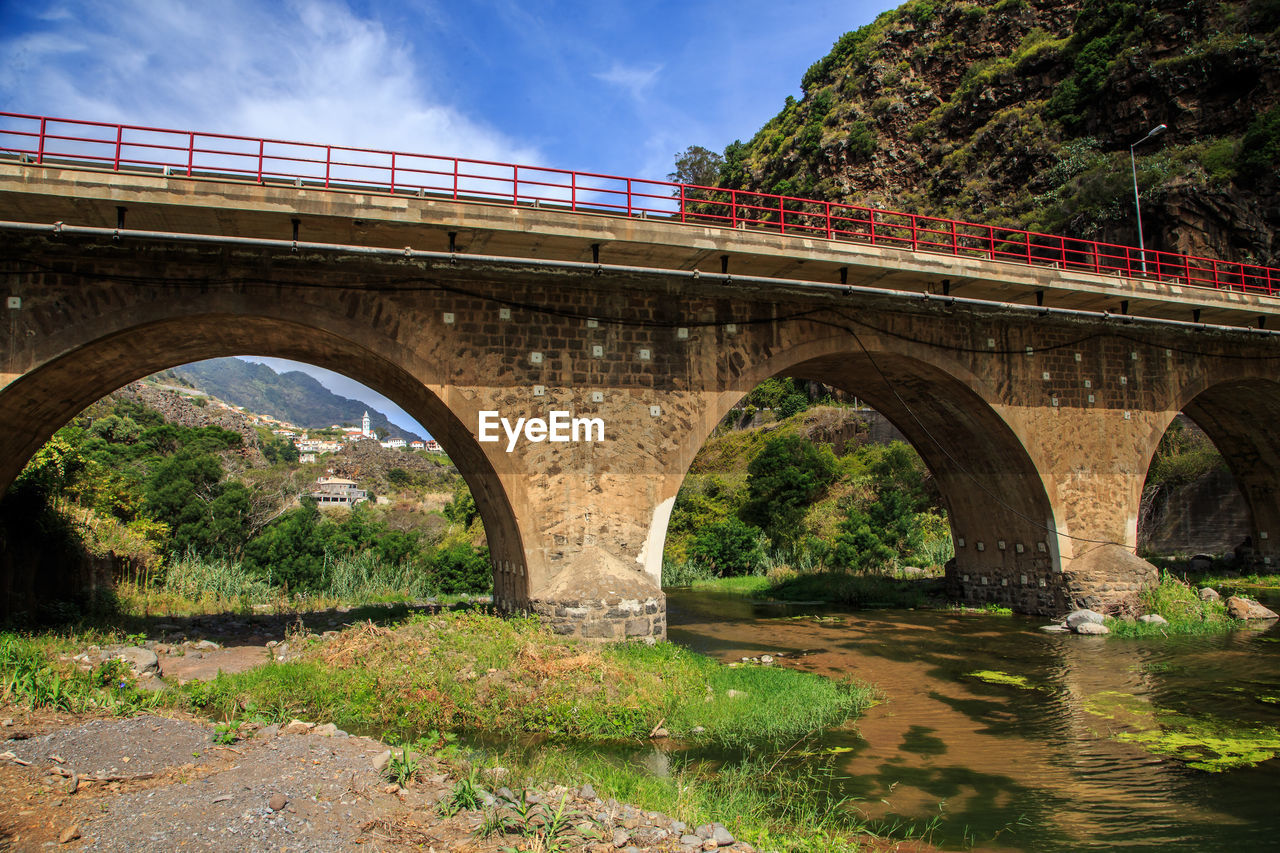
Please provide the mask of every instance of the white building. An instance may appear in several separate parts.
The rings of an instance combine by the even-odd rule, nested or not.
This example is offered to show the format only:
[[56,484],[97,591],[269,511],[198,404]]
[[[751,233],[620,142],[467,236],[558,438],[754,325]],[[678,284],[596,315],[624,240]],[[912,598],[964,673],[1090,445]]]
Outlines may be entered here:
[[367,492],[358,488],[356,481],[335,477],[320,477],[317,481],[317,488],[310,493],[320,506],[351,506],[367,500]]
[[397,437],[380,442],[382,447],[388,449],[406,449],[407,444],[405,439]]

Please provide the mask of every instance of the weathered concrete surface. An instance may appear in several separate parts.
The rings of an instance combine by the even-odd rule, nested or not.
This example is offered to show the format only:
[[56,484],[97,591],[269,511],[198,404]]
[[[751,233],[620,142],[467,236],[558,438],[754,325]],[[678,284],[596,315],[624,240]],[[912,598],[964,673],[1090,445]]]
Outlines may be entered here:
[[[1259,559],[1271,559],[1271,530],[1280,530],[1275,484],[1280,458],[1270,426],[1280,414],[1274,364],[1280,345],[1257,335],[1041,316],[1023,311],[788,287],[741,286],[711,274],[695,280],[661,271],[540,267],[511,259],[373,257],[349,252],[2,232],[7,261],[0,289],[23,300],[9,311],[0,374],[0,484],[8,484],[46,437],[88,403],[142,375],[188,361],[240,353],[292,358],[346,373],[394,399],[438,437],[467,479],[488,530],[498,604],[511,609],[533,609],[560,629],[611,637],[664,634],[661,551],[672,503],[692,459],[710,432],[742,395],[769,376],[791,375],[825,382],[864,398],[909,437],[936,476],[952,520],[957,556],[951,584],[966,600],[1004,602],[1030,612],[1061,612],[1088,600],[1100,606],[1130,594],[1154,576],[1147,565],[1101,553],[1134,548],[1141,485],[1161,433],[1183,408],[1218,442],[1240,477],[1254,513]],[[710,247],[651,244],[651,262],[698,264],[700,255],[745,249],[745,263],[799,272],[844,260],[924,290],[936,283],[916,257],[799,241],[801,258],[785,259],[770,236],[697,228]],[[149,189],[143,213],[169,229],[213,227],[209,211],[216,199],[245,206],[255,190],[265,198],[261,215],[227,214],[230,230],[275,228],[282,189],[196,187],[190,210],[165,182]],[[605,421],[604,442],[478,442],[479,412],[493,410],[512,420],[560,409]],[[323,228],[351,240],[426,235],[457,220],[405,232],[411,200],[374,198],[369,208],[390,223],[343,220],[333,211],[355,199],[317,200],[302,194],[299,212],[324,207]],[[522,241],[496,225],[485,241],[540,259],[587,237],[588,226],[529,211],[528,229],[580,229],[566,238],[526,233]],[[1009,277],[969,279],[974,288],[1068,287],[1058,271],[949,260],[952,269]],[[601,253],[635,252],[679,226],[586,217],[627,233]],[[55,206],[56,196],[5,195],[0,179],[0,198],[16,198],[34,214]],[[463,208],[450,215],[507,219],[519,213]],[[1249,312],[1274,311],[1277,301],[1250,297]],[[92,196],[78,208],[91,219],[102,205]],[[1229,315],[1239,295],[1212,295]],[[81,191],[64,173],[55,189]]]

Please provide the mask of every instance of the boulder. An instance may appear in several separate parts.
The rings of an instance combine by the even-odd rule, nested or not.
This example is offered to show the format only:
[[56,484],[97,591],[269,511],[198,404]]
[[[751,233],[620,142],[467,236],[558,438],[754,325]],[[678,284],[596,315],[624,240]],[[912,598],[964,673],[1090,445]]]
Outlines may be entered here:
[[1100,625],[1104,623],[1104,619],[1103,615],[1092,610],[1082,609],[1073,612],[1066,617],[1066,624],[1068,628],[1078,631],[1080,625],[1088,623],[1096,624]]
[[1105,635],[1110,633],[1110,629],[1106,625],[1095,622],[1083,622],[1076,626],[1075,631],[1077,634],[1088,635]]
[[1146,614],[1138,617],[1138,621],[1143,623],[1163,626],[1164,625],[1169,625],[1168,620],[1158,614]]
[[116,657],[126,661],[134,672],[139,675],[150,673],[159,673],[159,663],[157,655],[153,651],[138,647],[127,647],[117,652]]
[[1275,619],[1280,618],[1275,612],[1255,601],[1238,596],[1232,596],[1227,599],[1226,605],[1228,614],[1233,618],[1241,620],[1264,619]]
[[1216,590],[1211,587],[1204,587],[1199,590],[1199,598],[1203,601],[1216,601],[1220,600],[1220,595]]

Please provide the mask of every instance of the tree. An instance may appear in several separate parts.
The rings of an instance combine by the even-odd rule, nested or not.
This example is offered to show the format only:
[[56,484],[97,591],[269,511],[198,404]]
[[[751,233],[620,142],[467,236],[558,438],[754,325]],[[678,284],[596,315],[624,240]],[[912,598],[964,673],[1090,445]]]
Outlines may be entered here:
[[[717,187],[721,168],[725,161],[721,155],[700,146],[690,146],[683,152],[676,155],[674,172],[668,174],[668,180],[677,183],[708,187]],[[678,196],[681,192],[677,188],[673,193]]]
[[688,547],[688,554],[691,561],[710,567],[721,577],[753,574],[764,566],[765,554],[761,542],[762,530],[733,516],[729,517],[704,527],[696,534]]
[[742,519],[762,528],[775,546],[794,543],[802,532],[802,523],[808,508],[832,481],[836,471],[835,457],[829,448],[818,446],[798,436],[788,435],[771,439],[748,466],[748,498],[740,513]]

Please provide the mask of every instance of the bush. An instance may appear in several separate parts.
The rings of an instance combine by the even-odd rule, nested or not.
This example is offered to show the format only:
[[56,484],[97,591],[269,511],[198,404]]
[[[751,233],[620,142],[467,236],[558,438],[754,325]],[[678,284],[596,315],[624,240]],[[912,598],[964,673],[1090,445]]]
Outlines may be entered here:
[[428,572],[432,585],[440,592],[446,594],[480,594],[492,591],[492,573],[487,548],[476,550],[466,543],[460,543],[437,552],[428,560]]
[[748,466],[748,498],[741,511],[742,519],[763,528],[774,546],[794,542],[803,531],[803,521],[809,507],[833,480],[836,472],[835,458],[829,447],[820,447],[796,435],[788,435],[771,439]]
[[728,518],[704,528],[696,534],[688,548],[689,557],[692,562],[705,566],[721,577],[761,573],[764,567],[765,559],[761,530],[734,517]]

